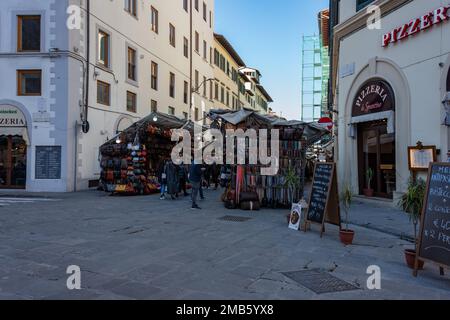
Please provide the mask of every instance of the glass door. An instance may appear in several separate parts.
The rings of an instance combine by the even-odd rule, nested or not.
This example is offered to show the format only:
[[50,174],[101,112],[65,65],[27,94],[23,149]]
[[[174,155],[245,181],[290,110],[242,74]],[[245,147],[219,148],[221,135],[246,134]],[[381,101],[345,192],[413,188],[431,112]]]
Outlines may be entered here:
[[395,134],[388,134],[386,121],[379,121],[361,124],[358,128],[359,170],[359,181],[361,194],[364,194],[364,190],[369,189],[373,190],[374,195],[378,197],[389,198],[393,198],[393,193],[396,187],[395,158]]
[[9,188],[14,189],[24,189],[26,185],[26,155],[27,147],[25,141],[19,136],[0,136],[0,188],[7,189]]

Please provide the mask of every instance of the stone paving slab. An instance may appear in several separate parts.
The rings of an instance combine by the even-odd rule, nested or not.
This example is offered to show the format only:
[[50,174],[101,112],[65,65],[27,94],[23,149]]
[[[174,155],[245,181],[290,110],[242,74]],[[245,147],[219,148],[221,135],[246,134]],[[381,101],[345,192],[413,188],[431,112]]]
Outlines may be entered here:
[[[8,206],[0,208],[0,299],[249,299],[450,299],[450,276],[440,277],[437,268],[428,263],[417,279],[413,278],[404,261],[403,250],[412,244],[397,237],[410,226],[406,216],[394,209],[390,211],[372,204],[356,203],[351,216],[357,223],[351,227],[356,230],[355,245],[346,247],[339,242],[338,228],[329,226],[322,240],[317,227],[307,233],[288,230],[284,210],[264,210],[257,212],[227,211],[220,201],[218,192],[206,191],[207,200],[200,203],[202,211],[191,211],[189,198],[160,201],[157,196],[143,197],[111,197],[99,192],[83,192],[75,194],[52,194],[43,196],[60,200],[52,202],[23,203],[20,207]],[[308,269],[320,269],[359,287],[358,291],[318,295],[287,278],[282,273]],[[380,266],[382,273],[382,291],[370,291],[365,286],[367,279],[366,268],[374,264]],[[69,291],[66,287],[68,265],[79,265],[82,272],[82,291]],[[243,223],[219,221],[224,215],[234,215],[252,218]],[[384,233],[375,231],[389,224],[392,229]]]

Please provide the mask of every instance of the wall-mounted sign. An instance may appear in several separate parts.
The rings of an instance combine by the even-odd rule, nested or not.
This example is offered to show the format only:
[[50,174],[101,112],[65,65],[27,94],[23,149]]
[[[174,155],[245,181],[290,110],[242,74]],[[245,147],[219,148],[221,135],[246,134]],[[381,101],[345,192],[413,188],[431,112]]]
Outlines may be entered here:
[[448,6],[443,6],[418,18],[414,19],[407,23],[395,29],[388,33],[383,36],[382,45],[384,47],[388,47],[389,45],[405,39],[421,32],[430,28],[434,25],[439,24],[450,19],[450,5]]
[[61,179],[61,146],[36,146],[35,172],[35,179],[44,180],[57,180]]
[[13,106],[5,105],[0,105],[0,127],[26,127],[27,125],[26,119],[22,112],[17,108]]
[[354,117],[380,112],[395,110],[395,100],[393,92],[389,84],[383,81],[379,80],[370,81],[363,85],[363,86],[358,92],[358,94],[353,103],[353,107],[352,116]]
[[352,64],[346,64],[341,67],[340,66],[339,72],[340,78],[344,78],[353,75],[355,72],[355,63],[350,63]]

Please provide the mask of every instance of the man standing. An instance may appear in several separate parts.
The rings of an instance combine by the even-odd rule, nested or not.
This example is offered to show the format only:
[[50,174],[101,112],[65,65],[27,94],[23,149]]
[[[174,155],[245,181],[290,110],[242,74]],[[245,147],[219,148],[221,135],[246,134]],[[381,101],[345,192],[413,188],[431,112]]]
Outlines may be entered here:
[[[185,197],[188,195],[186,188],[187,172],[185,167],[183,163],[182,163],[178,166],[177,171],[178,169],[179,187],[179,192],[183,192]],[[177,195],[178,197],[178,194]]]
[[192,209],[201,209],[197,204],[197,200],[198,194],[201,189],[202,177],[202,166],[194,161],[193,161],[191,166],[189,175],[189,179],[192,185]]

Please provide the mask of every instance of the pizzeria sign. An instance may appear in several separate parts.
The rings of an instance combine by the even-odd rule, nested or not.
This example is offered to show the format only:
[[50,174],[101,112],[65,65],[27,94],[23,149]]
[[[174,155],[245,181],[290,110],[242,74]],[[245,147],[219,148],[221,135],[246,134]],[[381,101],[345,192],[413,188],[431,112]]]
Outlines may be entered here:
[[446,6],[443,6],[418,18],[414,19],[407,23],[393,30],[388,33],[384,34],[382,42],[382,47],[388,47],[389,45],[400,41],[417,34],[443,22],[450,20],[450,5]]
[[0,105],[0,127],[26,127],[27,123],[25,117],[21,111],[17,108],[12,106],[8,106]]

